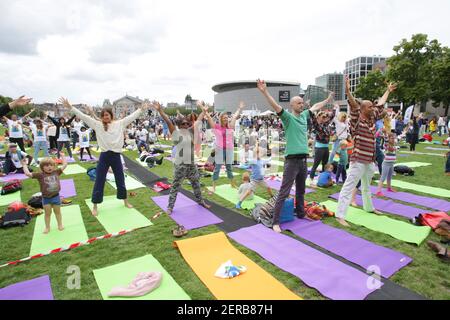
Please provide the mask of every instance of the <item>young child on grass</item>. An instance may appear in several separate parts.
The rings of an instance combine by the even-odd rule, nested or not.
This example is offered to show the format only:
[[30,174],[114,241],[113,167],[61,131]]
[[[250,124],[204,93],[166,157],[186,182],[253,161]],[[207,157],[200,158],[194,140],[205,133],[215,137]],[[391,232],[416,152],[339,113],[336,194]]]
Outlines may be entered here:
[[[247,177],[247,183],[244,183],[245,186],[239,188],[239,201],[236,205],[236,209],[241,209],[242,202],[246,200],[249,196],[253,196],[254,192],[256,191],[256,187],[259,186],[267,189],[268,192],[271,198],[273,196],[272,191],[264,179],[264,167],[265,161],[261,159],[260,155],[264,149],[260,148],[258,142],[256,145],[256,159],[250,161],[249,163],[252,170],[251,178],[249,182]],[[247,175],[248,177],[248,173],[244,173]]]
[[325,171],[320,174],[319,177],[317,184],[317,187],[325,188],[330,187],[334,185],[334,182],[332,178],[331,174],[333,171],[333,165],[329,163],[325,167]]
[[238,191],[239,201],[236,205],[236,208],[241,209],[242,200],[246,195],[246,198],[250,200],[253,199],[253,193],[251,184],[250,180],[250,176],[248,172],[244,172],[242,176],[242,183],[239,188]]
[[387,181],[387,192],[395,192],[391,186],[391,182],[394,170],[394,166],[396,159],[396,137],[395,133],[390,132],[386,130],[384,140],[385,141],[384,148],[384,160],[382,166],[382,174],[379,182],[377,191],[375,196],[383,197],[382,188],[384,182]]
[[63,152],[60,153],[62,160],[62,168],[57,168],[55,161],[50,158],[46,158],[40,162],[40,166],[41,172],[32,173],[28,170],[27,163],[24,159],[22,162],[24,172],[28,177],[39,180],[40,190],[42,193],[42,202],[45,213],[45,225],[44,234],[48,234],[50,231],[50,224],[52,209],[54,213],[57,221],[59,231],[64,230],[61,213],[61,201],[59,193],[61,188],[59,176],[61,175],[67,166],[67,162]]
[[336,177],[336,184],[339,184],[339,180],[341,175],[342,175],[342,183],[344,183],[347,177],[346,170],[346,168],[348,164],[348,155],[347,144],[347,140],[342,140],[340,143],[340,147],[336,152],[339,156],[339,162],[337,166]]

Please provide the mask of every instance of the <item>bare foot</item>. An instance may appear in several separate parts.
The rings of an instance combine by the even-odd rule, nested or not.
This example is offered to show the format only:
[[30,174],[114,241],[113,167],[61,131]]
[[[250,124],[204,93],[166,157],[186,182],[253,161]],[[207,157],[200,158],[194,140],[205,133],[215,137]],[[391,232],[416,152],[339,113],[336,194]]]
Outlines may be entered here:
[[350,227],[350,225],[344,220],[346,219],[340,218],[336,218],[337,221],[342,225],[346,227]]
[[278,232],[276,233],[280,233],[283,231],[281,230],[279,225],[273,225],[273,231]]
[[129,200],[124,200],[124,203],[125,207],[130,208],[130,209],[134,207],[133,206],[132,204],[127,201]]
[[50,232],[50,228],[45,228],[43,232],[43,234],[48,234]]
[[379,212],[381,211],[375,210],[372,212],[377,215],[383,215],[383,213]]
[[211,205],[207,204],[204,202],[200,205],[207,209],[211,208]]
[[170,215],[173,213],[173,209],[169,208],[167,210],[167,214]]
[[62,225],[60,226],[58,226],[58,230],[61,231],[65,230],[64,229],[64,226]]
[[98,215],[98,209],[96,205],[95,204],[91,212],[93,216],[97,217]]
[[351,205],[353,207],[358,207],[357,203],[356,202],[352,202]]

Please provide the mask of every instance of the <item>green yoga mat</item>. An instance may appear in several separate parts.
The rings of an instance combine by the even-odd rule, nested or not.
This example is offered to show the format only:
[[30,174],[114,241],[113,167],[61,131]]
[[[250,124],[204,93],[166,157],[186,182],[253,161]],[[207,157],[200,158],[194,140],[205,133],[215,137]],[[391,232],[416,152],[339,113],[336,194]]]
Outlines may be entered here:
[[84,225],[79,205],[72,205],[65,207],[61,207],[62,218],[63,226],[66,228],[62,231],[59,231],[57,227],[57,223],[55,215],[52,212],[51,221],[51,231],[47,234],[43,234],[45,227],[44,213],[37,217],[31,246],[30,254],[31,256],[37,254],[44,253],[57,248],[71,245],[71,244],[87,240],[88,236]]
[[402,163],[396,163],[396,165],[402,165],[407,166],[411,168],[415,168],[422,167],[430,166],[432,165],[431,163],[415,162],[406,162]]
[[[419,185],[399,180],[392,180],[391,183],[392,186],[405,189],[418,191],[419,192],[436,196],[450,198],[450,190],[435,187],[431,187],[422,185]],[[380,181],[376,181],[377,184]]]
[[[125,183],[127,190],[133,190],[141,188],[146,188],[146,186],[132,177],[130,176],[126,176],[125,179]],[[112,181],[108,180],[108,183],[115,189],[117,189],[115,181]]]
[[[229,185],[219,185],[221,186],[216,186],[216,190],[215,194],[234,204],[235,204],[239,201],[238,190],[233,188]],[[254,196],[252,200],[246,200],[242,203],[241,207],[244,209],[250,210],[254,208],[257,203],[265,203],[268,201],[264,199],[255,195]],[[212,191],[212,187],[208,187],[209,190]]]
[[[116,196],[108,196],[104,198],[103,203],[99,204],[98,207],[99,213],[97,217],[99,221],[107,231],[109,233],[115,233],[124,230],[129,230],[153,225],[147,218],[134,208],[131,209],[124,207],[123,200],[116,199]],[[85,200],[91,211],[93,207],[90,199]]]
[[77,164],[69,164],[65,170],[64,169],[64,174],[68,175],[79,174],[86,173],[87,171],[87,169],[86,169],[81,166]]
[[17,201],[21,201],[21,198],[20,191],[16,191],[16,192],[9,194],[0,196],[0,206],[7,206],[13,202]]
[[[101,269],[93,270],[94,276],[102,296],[104,300],[190,300],[190,298],[171,276],[152,255],[147,255],[145,256],[107,267]],[[139,272],[152,272],[150,271],[162,272],[162,281],[159,287],[146,295],[139,297],[108,297],[108,294],[113,287],[126,287],[136,276]]]
[[[401,221],[390,218],[386,216],[373,214],[360,209],[356,208],[350,206],[347,212],[346,221],[354,224],[363,226],[368,229],[389,235],[397,239],[402,241],[419,245],[426,239],[432,228],[425,226],[417,226]],[[338,203],[333,201],[328,201],[321,203],[331,210],[336,212]]]
[[[228,176],[226,172],[221,171],[219,174],[219,177],[222,178],[227,178]],[[233,172],[233,177],[236,177],[241,175],[241,173],[237,172]]]

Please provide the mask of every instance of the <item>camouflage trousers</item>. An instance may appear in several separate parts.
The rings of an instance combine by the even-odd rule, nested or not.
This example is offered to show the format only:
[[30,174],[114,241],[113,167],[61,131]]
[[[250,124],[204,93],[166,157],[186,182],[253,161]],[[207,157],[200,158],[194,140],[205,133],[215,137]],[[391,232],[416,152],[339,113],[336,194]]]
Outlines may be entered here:
[[168,209],[173,209],[176,201],[177,195],[185,178],[188,179],[192,186],[197,203],[202,204],[204,201],[201,193],[200,180],[200,175],[197,168],[196,164],[182,164],[178,165],[175,165],[174,172],[174,179],[169,195],[169,200]]

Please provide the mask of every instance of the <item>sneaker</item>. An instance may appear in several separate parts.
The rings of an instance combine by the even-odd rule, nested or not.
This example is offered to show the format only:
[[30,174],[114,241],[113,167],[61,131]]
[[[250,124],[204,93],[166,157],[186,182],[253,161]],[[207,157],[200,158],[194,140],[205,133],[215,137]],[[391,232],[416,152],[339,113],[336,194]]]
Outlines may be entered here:
[[380,191],[376,193],[376,196],[379,197],[384,197],[384,194]]

